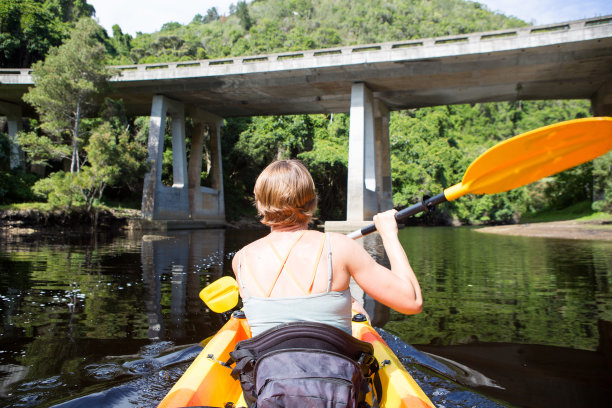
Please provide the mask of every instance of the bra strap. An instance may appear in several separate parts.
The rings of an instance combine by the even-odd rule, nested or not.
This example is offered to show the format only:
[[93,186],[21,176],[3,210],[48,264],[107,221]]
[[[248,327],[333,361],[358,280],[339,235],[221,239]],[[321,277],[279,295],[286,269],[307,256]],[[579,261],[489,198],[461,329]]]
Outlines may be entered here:
[[[302,237],[306,231],[304,230],[293,243],[289,249],[281,264],[279,269],[273,281],[272,285],[268,291],[266,297],[270,297],[271,294],[280,276],[290,254],[297,243]],[[267,243],[268,241],[270,245],[271,244],[268,240]]]
[[307,294],[311,294],[316,276],[320,259],[323,252],[325,241],[326,243],[325,235],[321,241],[320,246],[318,251],[318,255],[314,264],[311,280],[307,293]]

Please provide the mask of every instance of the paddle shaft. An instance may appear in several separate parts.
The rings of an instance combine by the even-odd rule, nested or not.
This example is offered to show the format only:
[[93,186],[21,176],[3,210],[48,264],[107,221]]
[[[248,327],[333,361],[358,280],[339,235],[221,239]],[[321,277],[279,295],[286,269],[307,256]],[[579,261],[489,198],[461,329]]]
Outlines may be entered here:
[[[395,214],[395,218],[398,223],[409,217],[417,214],[421,212],[429,212],[434,206],[448,201],[443,192],[433,197],[428,198],[419,203],[415,204],[400,211]],[[355,231],[347,235],[350,239],[357,239],[376,231],[376,227],[373,223],[359,230]]]

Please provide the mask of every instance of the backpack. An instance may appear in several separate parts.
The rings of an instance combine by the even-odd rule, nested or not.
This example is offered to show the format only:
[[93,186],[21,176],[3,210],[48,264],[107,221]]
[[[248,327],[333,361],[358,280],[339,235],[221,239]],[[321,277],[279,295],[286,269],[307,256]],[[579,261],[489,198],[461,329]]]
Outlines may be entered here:
[[[231,359],[237,363],[232,371],[232,376],[240,380],[245,399],[250,408],[301,408],[305,407],[320,408],[359,408],[370,407],[366,402],[366,395],[371,389],[372,378],[378,369],[378,363],[373,355],[373,345],[357,339],[340,329],[326,324],[306,322],[293,322],[280,325],[266,331],[255,337],[239,342],[230,354]],[[376,401],[374,394],[372,400]]]

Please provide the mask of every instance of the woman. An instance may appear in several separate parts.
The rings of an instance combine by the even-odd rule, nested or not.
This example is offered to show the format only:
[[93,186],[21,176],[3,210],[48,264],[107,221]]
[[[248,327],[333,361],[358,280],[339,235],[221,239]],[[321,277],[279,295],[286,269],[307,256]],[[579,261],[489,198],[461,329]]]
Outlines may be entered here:
[[423,307],[419,283],[398,238],[398,229],[393,210],[376,215],[374,221],[390,261],[391,269],[378,264],[360,245],[342,234],[317,232],[308,229],[308,224],[316,208],[317,200],[314,183],[310,174],[301,162],[294,160],[275,161],[267,166],[257,179],[254,190],[256,207],[263,223],[270,227],[270,234],[242,248],[233,258],[232,266],[238,281],[245,313],[254,336],[279,324],[297,321],[307,321],[330,324],[351,334],[351,298],[349,284],[351,277],[372,298],[402,313],[409,314],[419,313]]

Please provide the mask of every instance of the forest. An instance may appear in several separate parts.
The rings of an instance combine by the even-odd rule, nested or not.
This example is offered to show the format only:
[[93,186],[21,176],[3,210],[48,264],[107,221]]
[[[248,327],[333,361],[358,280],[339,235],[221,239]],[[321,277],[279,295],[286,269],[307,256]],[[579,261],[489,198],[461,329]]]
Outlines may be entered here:
[[[10,142],[5,123],[0,123],[0,204],[43,201],[51,208],[94,210],[105,205],[139,208],[143,177],[147,170],[146,155],[148,117],[127,117],[121,102],[106,98],[115,65],[207,59],[441,36],[524,26],[526,22],[490,11],[479,3],[461,0],[268,0],[240,1],[231,6],[229,15],[220,15],[214,7],[194,16],[188,25],[169,21],[156,33],[125,34],[117,24],[109,34],[95,21],[95,9],[84,0],[0,0],[0,68],[32,67],[35,86],[23,98],[37,110],[38,118],[29,118],[17,140],[29,163],[21,169],[9,169]],[[392,112],[390,126],[393,203],[397,208],[413,204],[460,181],[469,164],[486,149],[507,138],[546,125],[570,119],[592,116],[589,100],[526,101],[518,100],[499,103],[442,106]],[[345,220],[349,114],[227,118],[222,129],[222,145],[226,211],[228,220],[256,214],[251,204],[254,178],[268,162],[280,158],[300,158],[312,171],[319,194],[318,220]],[[421,221],[439,224],[517,223],[525,214],[580,205],[596,211],[612,212],[612,181],[609,177],[612,157],[610,153],[602,158],[510,192],[480,197],[466,197],[448,204]],[[164,178],[171,178],[172,150],[164,151]],[[204,170],[201,182],[206,185],[207,175]],[[187,137],[192,129],[187,122]]]

